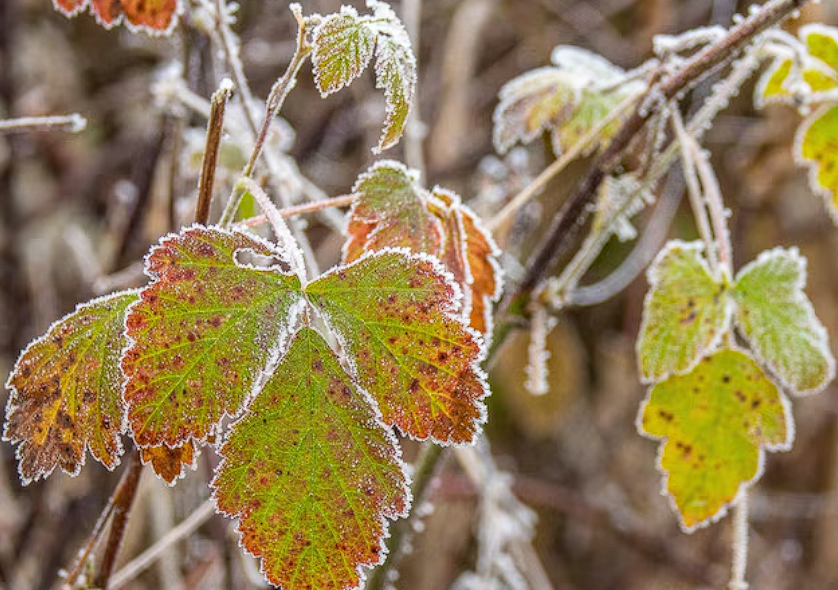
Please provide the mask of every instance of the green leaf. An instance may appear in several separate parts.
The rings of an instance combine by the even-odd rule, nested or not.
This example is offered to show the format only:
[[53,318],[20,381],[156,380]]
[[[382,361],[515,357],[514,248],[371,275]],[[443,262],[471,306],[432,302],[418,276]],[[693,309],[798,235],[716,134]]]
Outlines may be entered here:
[[418,185],[416,173],[410,171],[399,162],[384,160],[375,163],[359,177],[352,191],[356,198],[350,211],[347,231],[349,238],[343,248],[343,261],[351,262],[361,257],[365,252],[390,247],[405,247],[417,252],[438,253],[444,241],[441,222],[428,210],[426,192]]
[[376,87],[384,90],[387,114],[382,135],[377,146],[373,151],[377,153],[396,145],[404,130],[407,118],[410,112],[414,96],[417,76],[417,67],[407,31],[388,6],[385,11],[376,7],[376,25],[379,32],[376,50]]
[[664,489],[673,501],[684,529],[688,532],[723,517],[728,506],[734,504],[739,492],[758,479],[764,461],[763,448],[774,451],[789,449],[793,436],[793,425],[788,402],[751,358],[739,351],[725,349],[705,359],[688,374],[673,376],[651,388],[637,418],[640,434],[664,441],[660,455],[660,466],[666,475]]
[[477,365],[483,358],[482,339],[464,324],[459,306],[460,294],[457,286],[436,260],[426,256],[411,255],[406,251],[383,250],[363,257],[350,265],[336,268],[306,286],[307,297],[337,336],[361,384],[377,402],[386,423],[417,439],[431,438],[440,443],[466,443],[473,440],[480,424],[485,420],[485,408],[481,400],[488,392],[485,376]]
[[829,348],[827,332],[816,316],[813,308],[803,291],[806,279],[806,262],[796,249],[777,248],[763,253],[740,271],[733,292],[737,304],[736,321],[754,352],[787,388],[798,395],[820,391],[835,376],[835,361]]
[[312,61],[315,77],[315,82],[322,96],[328,96],[347,86],[363,72],[371,59],[376,39],[376,33],[367,20],[359,16],[354,8],[342,5],[340,13],[327,15],[314,31]]
[[287,590],[307,589],[330,590],[358,587],[363,580],[362,566],[374,566],[382,561],[386,551],[382,541],[387,532],[386,519],[406,515],[410,496],[395,440],[376,416],[367,397],[355,387],[321,334],[306,327],[297,334],[269,381],[257,396],[246,414],[234,425],[220,452],[223,458],[213,482],[216,502],[221,512],[241,518],[238,527],[245,550],[262,558],[262,569],[270,582]]
[[838,148],[838,105],[824,107],[815,113],[799,127],[795,144],[795,154],[798,161],[807,166],[810,170],[809,179],[812,190],[824,197],[828,210],[834,222],[838,223]]
[[816,23],[803,26],[801,29],[799,35],[806,45],[810,55],[821,61],[834,72],[838,73],[838,28],[823,25]]
[[686,372],[718,345],[723,334],[729,330],[732,306],[724,285],[712,275],[702,255],[703,246],[701,242],[685,243],[674,239],[666,245],[649,268],[648,277],[650,288],[644,303],[643,317],[637,349],[642,382],[660,381],[669,375]]
[[126,323],[128,335],[132,343],[124,355],[122,366],[127,379],[124,393],[129,424],[136,442],[142,447],[164,445],[175,447],[191,438],[201,441],[214,434],[225,415],[235,416],[270,359],[294,326],[301,303],[301,285],[297,276],[285,273],[277,264],[261,268],[245,262],[244,257],[254,255],[282,260],[284,255],[271,244],[242,232],[194,226],[164,238],[150,252],[146,260],[146,271],[154,281],[141,292],[141,300],[130,308]]
[[58,466],[71,475],[76,475],[84,464],[86,448],[96,460],[112,470],[117,464],[122,451],[121,441],[123,406],[121,398],[122,375],[119,364],[124,339],[122,334],[127,307],[138,298],[136,291],[127,291],[98,298],[77,307],[75,311],[54,323],[45,335],[31,343],[21,354],[5,384],[11,391],[6,411],[6,421],[3,438],[13,443],[20,443],[17,452],[20,477],[24,484],[46,477]]

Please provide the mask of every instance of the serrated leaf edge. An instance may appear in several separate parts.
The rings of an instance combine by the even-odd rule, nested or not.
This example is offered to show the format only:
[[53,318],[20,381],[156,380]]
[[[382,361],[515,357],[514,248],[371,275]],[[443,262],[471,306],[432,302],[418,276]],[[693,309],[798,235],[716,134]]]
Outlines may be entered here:
[[[488,415],[486,405],[482,402],[490,393],[487,375],[480,365],[485,360],[487,353],[486,341],[480,333],[469,325],[462,313],[464,298],[463,292],[453,275],[436,256],[425,253],[417,253],[405,248],[388,247],[378,250],[365,252],[361,257],[349,264],[343,264],[334,267],[313,280],[309,284],[327,276],[341,272],[368,259],[393,254],[400,254],[409,260],[429,263],[436,274],[440,276],[454,294],[449,308],[439,307],[447,318],[457,323],[466,332],[473,337],[478,347],[478,354],[469,366],[481,385],[483,394],[474,400],[480,415],[471,423],[476,427],[486,423]],[[459,443],[441,440],[431,435],[421,438],[410,435],[411,439],[419,441],[429,440],[441,446],[463,447],[473,445],[479,435],[479,428],[475,428],[472,440]],[[330,334],[334,335],[342,349],[346,348],[346,336],[339,330],[332,329],[328,314],[317,306],[311,305],[316,314],[322,318],[329,327]],[[345,355],[344,360],[350,369],[349,374],[353,381],[359,389],[365,391],[361,386],[357,377],[359,373],[355,359],[350,355]],[[373,399],[376,411],[380,414],[377,402]]]
[[93,7],[91,0],[84,0],[78,6],[71,10],[66,10],[57,3],[56,0],[52,0],[53,7],[58,12],[69,18],[75,17],[88,9],[99,25],[108,31],[120,25],[124,25],[132,34],[144,33],[152,37],[169,37],[172,33],[177,25],[184,11],[184,0],[176,0],[176,7],[168,27],[162,30],[152,28],[145,25],[136,25],[128,21],[123,11],[119,13],[111,23],[105,22]]
[[[639,367],[640,381],[644,384],[656,384],[676,375],[683,375],[690,372],[705,358],[717,352],[725,334],[730,331],[733,317],[733,303],[727,289],[723,294],[725,301],[725,312],[724,327],[714,337],[696,358],[683,371],[671,371],[656,375],[643,375],[642,366]],[[706,246],[700,241],[694,241],[690,242],[678,239],[669,241],[657,254],[647,269],[647,280],[649,288],[644,298],[643,309],[643,317],[638,334],[644,335],[648,321],[645,312],[659,284],[658,268],[663,259],[673,250],[679,248],[694,250],[700,254],[704,252]],[[709,276],[719,285],[723,284],[718,274],[712,271],[703,256],[699,256],[700,263]],[[635,352],[638,362],[640,366],[641,353],[640,347],[641,339],[639,335],[635,343]]]
[[[733,289],[735,293],[739,278],[752,269],[778,256],[793,259],[800,269],[798,276],[793,288],[795,295],[793,300],[806,310],[808,322],[815,334],[819,338],[818,347],[826,360],[827,366],[827,374],[822,384],[817,387],[806,390],[799,391],[789,383],[777,372],[772,364],[766,361],[743,330],[738,330],[749,346],[748,354],[763,369],[767,368],[772,381],[778,382],[783,390],[791,393],[799,397],[815,394],[821,391],[834,379],[836,371],[836,361],[830,349],[828,332],[815,313],[814,307],[806,294],[804,290],[807,280],[807,260],[799,252],[798,247],[786,248],[779,246],[762,252],[753,260],[741,268],[737,274]],[[734,324],[738,325],[739,305],[734,298]]]
[[[139,294],[142,289],[128,289],[97,297],[86,302],[77,305],[74,310],[55,320],[41,336],[32,341],[20,352],[4,385],[10,392],[7,402],[4,415],[8,416],[9,412],[17,406],[14,399],[21,394],[13,385],[12,381],[17,365],[30,349],[46,340],[54,329],[73,315],[79,312],[108,300],[131,294]],[[86,463],[88,453],[109,471],[113,471],[121,462],[121,457],[124,452],[121,436],[116,436],[116,451],[113,464],[109,465],[93,454],[88,442],[85,442],[81,458],[73,472],[61,469],[71,477],[77,476]],[[27,477],[20,471],[22,448],[19,444],[15,451],[15,457],[18,464],[17,470],[20,481],[25,486],[40,480],[44,480],[53,473],[58,464],[54,465],[47,471],[32,478]],[[8,424],[4,423],[1,440],[14,445],[25,439],[16,440],[8,437]],[[125,434],[127,427],[124,409],[120,417],[119,435]],[[124,405],[120,386],[119,401]],[[126,307],[125,315],[127,316],[128,310],[134,303]],[[118,370],[121,372],[121,362]]]
[[[764,376],[776,387],[781,404],[786,425],[786,440],[779,444],[763,443],[757,445],[758,455],[757,468],[754,476],[750,479],[740,483],[737,493],[731,501],[726,503],[713,515],[691,526],[685,524],[682,513],[676,503],[675,498],[668,490],[669,471],[662,466],[664,450],[670,437],[653,435],[643,429],[642,420],[647,406],[651,400],[651,393],[655,386],[671,377],[686,374],[670,375],[665,379],[648,386],[646,393],[635,418],[635,427],[638,434],[642,437],[659,443],[656,453],[655,465],[657,470],[661,475],[661,483],[660,494],[666,498],[672,511],[676,514],[679,526],[684,533],[690,534],[700,529],[705,528],[723,519],[728,513],[729,509],[735,507],[751,486],[760,479],[764,472],[766,451],[777,452],[783,452],[791,450],[796,434],[796,426],[794,420],[790,401],[781,388],[769,374],[763,372]],[[727,349],[739,352],[748,357],[762,372],[762,366],[749,352],[730,345]],[[720,352],[725,349],[716,349],[714,353]]]

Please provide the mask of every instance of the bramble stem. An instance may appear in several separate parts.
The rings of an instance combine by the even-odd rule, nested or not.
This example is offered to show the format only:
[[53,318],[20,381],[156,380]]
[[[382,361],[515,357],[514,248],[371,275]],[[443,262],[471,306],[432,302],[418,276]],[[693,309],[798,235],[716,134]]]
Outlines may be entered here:
[[[550,269],[553,263],[564,253],[591,212],[590,205],[596,197],[599,186],[605,178],[615,170],[621,161],[624,151],[637,137],[653,114],[652,109],[638,107],[621,127],[605,150],[598,156],[587,175],[562,207],[554,220],[545,240],[540,244],[525,271],[523,279],[517,289],[505,299],[504,309],[519,315],[523,314],[532,291]],[[743,49],[753,38],[768,28],[781,22],[810,0],[771,0],[747,18],[729,30],[725,36],[688,59],[681,69],[671,74],[663,73],[662,81],[654,88],[654,96],[661,101],[669,101],[692,86]]]
[[223,127],[226,104],[232,94],[233,86],[232,81],[226,78],[221,83],[217,91],[212,95],[210,112],[204,152],[202,162],[202,169],[198,186],[198,195],[196,205],[195,222],[204,225],[208,223],[212,198],[213,188]]
[[113,519],[105,550],[93,583],[95,587],[106,588],[123,536],[128,514],[138,489],[139,479],[143,466],[138,453],[135,449],[126,463],[120,480],[93,528],[83,549],[79,555],[71,571],[67,576],[61,586],[62,590],[73,590],[93,550],[100,540],[109,519],[113,515]]

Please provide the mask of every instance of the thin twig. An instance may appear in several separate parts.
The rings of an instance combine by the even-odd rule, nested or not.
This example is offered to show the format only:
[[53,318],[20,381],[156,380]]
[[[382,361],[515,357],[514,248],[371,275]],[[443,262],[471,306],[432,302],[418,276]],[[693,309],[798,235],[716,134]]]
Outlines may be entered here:
[[0,134],[25,132],[41,128],[60,130],[72,133],[79,133],[86,129],[87,123],[87,119],[78,113],[73,113],[68,115],[57,116],[25,117],[4,120],[0,120]]
[[117,590],[132,580],[150,566],[165,553],[170,546],[186,537],[196,530],[216,513],[214,501],[210,499],[206,501],[184,520],[172,529],[149,548],[126,564],[112,576],[110,590]]
[[218,90],[212,95],[210,113],[207,130],[205,146],[202,162],[202,170],[199,180],[195,216],[195,222],[204,225],[208,223],[212,198],[214,182],[223,128],[225,111],[227,102],[232,94],[233,84],[230,79],[224,78],[220,84]]
[[[351,205],[356,195],[348,194],[320,201],[315,201],[295,206],[278,209],[277,214],[283,218],[287,218],[304,214],[321,211],[324,209],[334,207],[343,207]],[[268,223],[268,217],[265,215],[258,215],[238,222],[236,225],[242,227],[253,227]]]

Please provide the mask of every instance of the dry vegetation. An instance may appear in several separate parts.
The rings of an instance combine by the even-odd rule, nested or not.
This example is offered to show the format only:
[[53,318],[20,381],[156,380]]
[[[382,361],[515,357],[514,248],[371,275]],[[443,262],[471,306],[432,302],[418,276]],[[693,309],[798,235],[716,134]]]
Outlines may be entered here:
[[[77,303],[107,289],[140,281],[134,264],[158,236],[190,217],[197,171],[194,158],[173,156],[190,143],[188,128],[203,129],[203,119],[170,115],[155,104],[150,90],[164,65],[178,54],[184,58],[192,91],[206,98],[225,67],[200,32],[179,28],[172,41],[99,28],[87,14],[68,22],[45,0],[0,0],[0,117],[79,112],[89,118],[86,132],[38,131],[0,136],[0,374],[6,375],[19,350]],[[537,547],[550,587],[570,590],[723,588],[728,576],[730,521],[684,536],[659,491],[661,478],[654,468],[655,444],[636,435],[634,421],[643,393],[636,376],[633,344],[646,285],[640,278],[617,298],[593,308],[565,314],[550,337],[552,385],[549,394],[536,399],[523,390],[525,335],[512,338],[494,366],[488,432],[498,463],[515,475],[514,491],[539,514]],[[478,172],[481,159],[491,153],[491,118],[499,86],[521,72],[545,64],[554,44],[583,45],[628,68],[649,54],[653,34],[677,32],[712,22],[730,22],[733,1],[726,0],[424,0],[421,23],[419,108],[426,127],[425,156],[428,184],[440,183],[472,197],[487,180]],[[757,116],[752,110],[749,87],[707,136],[725,196],[735,213],[732,228],[739,263],[776,244],[797,244],[809,261],[809,294],[834,343],[838,340],[838,273],[834,272],[838,233],[790,157],[790,143],[798,117],[780,106]],[[838,400],[834,385],[822,394],[796,403],[798,431],[793,451],[770,457],[765,476],[752,494],[751,585],[761,590],[835,588],[838,584]],[[117,477],[92,461],[77,479],[61,474],[24,488],[18,484],[12,446],[0,444],[0,590],[50,589],[87,536]],[[306,72],[282,112],[297,132],[291,150],[303,173],[330,196],[345,194],[371,159],[380,128],[382,100],[370,76],[328,100],[321,100]],[[406,590],[444,590],[474,559],[475,491],[453,461],[447,461],[431,496],[435,509],[402,565],[400,587]],[[230,522],[218,516],[173,548],[127,588],[245,588],[259,583],[253,560],[240,556]],[[146,473],[122,554],[129,560],[193,511],[206,498],[208,473],[218,459],[206,449],[195,472],[171,489]],[[238,25],[246,70],[255,91],[263,97],[291,55],[295,25],[284,1],[243,0]],[[543,213],[531,214],[497,241],[510,252],[525,259],[538,225],[573,186],[577,165],[553,182],[543,194]],[[339,237],[313,217],[309,233],[325,266],[338,258]],[[838,4],[830,0],[806,9],[801,20],[838,24]],[[523,171],[538,172],[551,157],[547,143],[531,147]],[[325,13],[338,10],[340,0],[306,0],[303,9]],[[627,252],[625,246],[609,249],[595,272],[603,273]],[[675,218],[672,234],[695,235],[687,212]],[[497,205],[480,201],[474,207],[486,212]]]

